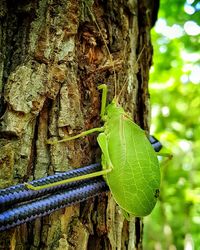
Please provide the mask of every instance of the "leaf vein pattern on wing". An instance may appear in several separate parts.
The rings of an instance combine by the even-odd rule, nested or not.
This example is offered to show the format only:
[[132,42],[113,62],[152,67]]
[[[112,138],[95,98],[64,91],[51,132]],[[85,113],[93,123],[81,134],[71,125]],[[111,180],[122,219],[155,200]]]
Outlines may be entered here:
[[[135,177],[133,178],[138,178],[137,180],[136,191],[137,189],[137,194],[141,194],[146,201],[149,205],[150,207],[151,201],[145,191],[146,189],[151,188],[149,185],[149,184],[145,177],[146,173],[146,171],[150,171],[147,168],[145,172],[145,166],[147,166],[151,163],[148,147],[146,147],[145,139],[144,141],[142,137],[141,139],[133,134],[135,130],[132,130],[131,136],[132,138],[133,146],[135,153],[135,159],[137,166],[137,170],[132,168],[131,167],[132,175]],[[140,200],[140,195],[138,195],[137,199]],[[139,142],[141,144],[142,144],[139,148],[138,146]],[[145,210],[145,206],[143,203],[142,206]],[[138,177],[135,176],[137,171],[138,175]],[[141,185],[145,186],[145,188],[144,189]],[[142,166],[142,162],[144,163]],[[138,151],[141,150],[142,148],[142,151]],[[148,162],[147,164],[145,163]]]
[[[119,127],[120,131],[119,136],[120,134],[120,142],[122,146],[121,149],[122,147],[123,151],[122,153],[125,158],[123,163],[122,164],[126,163],[126,145],[127,147],[126,142],[124,127],[123,116],[121,116],[120,119],[120,125]],[[122,191],[125,198],[125,208],[127,205],[127,200],[126,193],[124,185],[120,185],[122,186]],[[124,171],[125,171],[127,170],[123,168],[121,172],[120,170],[120,175],[121,175],[123,179],[124,177]],[[124,181],[123,182],[124,184]]]

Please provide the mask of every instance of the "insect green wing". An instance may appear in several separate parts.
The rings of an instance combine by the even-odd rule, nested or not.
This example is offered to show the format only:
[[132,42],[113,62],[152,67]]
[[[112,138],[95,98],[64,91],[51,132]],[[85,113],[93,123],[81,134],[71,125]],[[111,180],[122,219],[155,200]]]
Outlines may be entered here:
[[107,90],[107,86],[103,84],[98,87],[103,90],[101,116],[104,123],[104,127],[90,129],[72,137],[68,137],[59,141],[47,142],[53,144],[76,139],[90,134],[96,132],[100,132],[97,139],[102,151],[102,163],[103,169],[97,172],[56,182],[41,186],[34,187],[34,185],[26,184],[27,188],[35,190],[39,190],[45,188],[64,184],[73,181],[96,177],[97,176],[103,175],[117,203],[121,207],[126,219],[130,213],[130,215],[141,217],[149,214],[155,206],[159,194],[160,178],[160,170],[157,157],[143,130],[137,125],[133,121],[125,112],[122,107],[118,105],[115,99],[106,107],[105,102]]
[[[145,216],[151,213],[157,201],[160,184],[160,170],[157,157],[143,130],[130,119],[121,107],[117,107],[117,103],[113,102],[108,105],[106,110],[105,127],[104,135],[107,141],[107,153],[103,155],[103,160],[102,165],[108,164],[103,168],[114,166],[111,172],[104,176],[116,201],[125,212],[135,216]],[[101,148],[102,148],[101,141],[98,140]],[[107,155],[109,155],[109,159],[107,159]]]

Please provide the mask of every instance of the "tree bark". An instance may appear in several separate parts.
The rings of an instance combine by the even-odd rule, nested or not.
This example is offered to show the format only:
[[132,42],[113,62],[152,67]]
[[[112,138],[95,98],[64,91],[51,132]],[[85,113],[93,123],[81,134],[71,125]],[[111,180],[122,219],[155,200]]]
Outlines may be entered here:
[[[7,1],[3,0],[0,5],[1,34],[0,41],[0,89],[1,93],[0,148],[0,187],[4,188],[14,184],[43,177],[57,172],[64,171],[100,161],[101,153],[96,140],[96,134],[76,140],[51,146],[46,143],[46,138],[61,138],[67,135],[75,135],[82,131],[101,125],[100,115],[101,96],[96,86],[103,83],[108,85],[109,90],[108,101],[113,100],[115,84],[112,60],[114,64],[117,81],[117,93],[124,87],[119,101],[123,107],[144,130],[148,131],[149,126],[148,75],[151,62],[152,50],[150,39],[150,31],[149,10],[145,1],[113,1],[35,0]],[[138,217],[128,223],[123,217],[119,208],[115,203],[110,192],[89,200],[80,204],[62,209],[45,217],[0,234],[0,249],[92,249],[142,249],[143,222]],[[109,54],[106,48],[105,41],[109,49]]]

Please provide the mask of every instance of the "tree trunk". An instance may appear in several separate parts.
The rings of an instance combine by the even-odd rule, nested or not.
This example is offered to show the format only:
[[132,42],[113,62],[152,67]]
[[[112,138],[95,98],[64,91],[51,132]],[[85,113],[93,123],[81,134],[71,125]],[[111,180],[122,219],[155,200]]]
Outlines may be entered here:
[[[73,135],[85,130],[101,126],[100,115],[101,96],[97,86],[103,83],[108,85],[109,91],[108,102],[113,99],[115,86],[113,64],[115,69],[117,82],[117,95],[125,84],[121,93],[120,102],[124,108],[142,128],[148,131],[148,73],[151,62],[152,48],[150,42],[150,11],[144,1],[113,1],[35,0],[8,1],[2,0],[0,6],[1,33],[0,42],[1,57],[0,66],[1,115],[0,132],[0,187],[3,188],[26,181],[43,177],[57,172],[64,171],[100,161],[101,153],[96,140],[97,134],[65,143],[61,143],[51,146],[46,143],[46,138],[61,138],[67,135]],[[0,249],[96,249],[142,249],[142,240],[143,224],[141,219],[136,218],[129,223],[124,219],[119,208],[115,203],[110,192],[79,204],[55,212],[48,216],[20,226],[0,234]]]

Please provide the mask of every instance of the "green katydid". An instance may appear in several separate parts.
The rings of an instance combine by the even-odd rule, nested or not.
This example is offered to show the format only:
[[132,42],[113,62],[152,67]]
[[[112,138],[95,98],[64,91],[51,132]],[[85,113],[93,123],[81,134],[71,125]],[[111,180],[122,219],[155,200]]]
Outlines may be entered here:
[[[104,125],[101,127],[91,129],[74,136],[65,138],[58,141],[49,141],[49,144],[54,144],[58,142],[63,142],[76,139],[96,132],[100,132],[97,138],[98,143],[102,151],[102,170],[100,171],[81,176],[75,177],[57,182],[35,187],[27,183],[25,184],[29,189],[36,190],[64,184],[71,182],[96,177],[102,175],[106,181],[116,202],[121,208],[126,218],[129,218],[128,215],[142,217],[150,214],[156,203],[159,195],[160,179],[160,168],[157,156],[146,136],[145,132],[136,124],[133,121],[119,104],[116,95],[111,103],[106,106],[107,94],[107,86],[104,83],[97,88],[102,89],[101,111],[100,115]],[[103,39],[112,63],[114,75],[115,79],[116,79],[114,65],[110,53],[100,29],[90,9],[88,8],[97,27]],[[116,80],[115,81],[115,92],[116,90]]]
[[29,189],[38,190],[49,187],[63,184],[70,182],[94,177],[103,175],[111,191],[116,202],[124,211],[125,215],[142,216],[146,216],[151,212],[155,205],[159,195],[160,179],[160,170],[157,156],[146,136],[145,132],[137,125],[132,120],[118,103],[116,98],[109,104],[106,107],[107,87],[104,83],[98,87],[103,90],[102,94],[101,117],[104,122],[104,126],[88,130],[72,137],[65,138],[59,141],[52,141],[48,143],[55,144],[53,143],[68,141],[88,135],[94,132],[100,132],[97,138],[98,143],[102,151],[102,170],[98,172],[76,177],[42,186],[35,187],[29,184],[26,184]]

